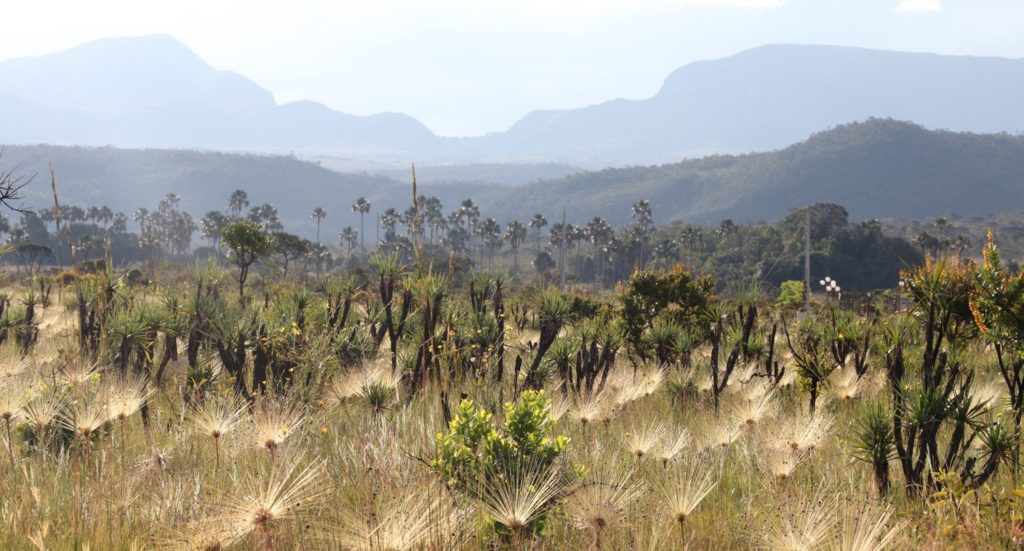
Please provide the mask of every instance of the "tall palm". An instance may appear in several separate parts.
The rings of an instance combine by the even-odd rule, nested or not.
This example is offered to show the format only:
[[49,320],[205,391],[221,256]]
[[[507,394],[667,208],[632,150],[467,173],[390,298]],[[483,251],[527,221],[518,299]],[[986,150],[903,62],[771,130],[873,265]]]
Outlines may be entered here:
[[637,236],[639,239],[639,257],[638,265],[642,268],[644,264],[644,245],[648,236],[648,232],[653,220],[652,209],[648,200],[641,200],[634,204],[632,208],[632,217],[636,220]]
[[114,215],[112,210],[108,205],[104,205],[100,207],[99,206],[98,215],[99,220],[103,222],[104,226],[108,226]]
[[319,244],[320,242],[320,227],[322,219],[327,216],[327,212],[322,208],[318,206],[314,208],[311,214],[311,217],[316,220],[316,243]]
[[520,246],[526,238],[528,234],[527,227],[517,220],[513,220],[507,224],[504,237],[508,242],[513,252],[514,261],[513,266],[513,273],[518,273],[518,250]]
[[359,236],[354,228],[347,226],[340,232],[340,239],[341,245],[347,247],[350,255],[354,247],[358,244]]
[[542,229],[547,226],[548,222],[543,214],[537,213],[532,218],[529,223],[529,227],[536,231],[537,245],[538,254],[541,249],[542,233]]
[[231,211],[233,219],[239,219],[242,211],[249,206],[249,202],[246,191],[237,188],[230,196],[226,207]]
[[364,215],[370,212],[371,207],[371,203],[363,197],[359,197],[352,206],[352,212],[357,212],[360,216],[360,244],[361,248],[365,248],[365,240]]
[[140,225],[140,233],[145,233],[146,225],[147,220],[149,216],[149,210],[143,207],[139,207],[134,213],[133,216],[133,220]]

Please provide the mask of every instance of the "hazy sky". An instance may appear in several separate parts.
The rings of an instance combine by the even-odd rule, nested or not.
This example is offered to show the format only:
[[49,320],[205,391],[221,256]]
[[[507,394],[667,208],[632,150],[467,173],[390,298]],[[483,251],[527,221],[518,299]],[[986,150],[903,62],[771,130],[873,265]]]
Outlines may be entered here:
[[691,61],[720,57],[766,43],[821,43],[943,53],[1024,57],[1024,0],[364,0],[356,2],[321,0],[101,0],[79,1],[32,0],[3,2],[0,59],[53,52],[96,38],[163,33],[176,37],[215,67],[239,72],[274,92],[279,102],[301,99],[317,100],[341,111],[358,114],[397,110],[415,116],[441,135],[469,135],[502,130],[532,109],[577,107],[618,97],[643,98],[654,94],[669,72]]

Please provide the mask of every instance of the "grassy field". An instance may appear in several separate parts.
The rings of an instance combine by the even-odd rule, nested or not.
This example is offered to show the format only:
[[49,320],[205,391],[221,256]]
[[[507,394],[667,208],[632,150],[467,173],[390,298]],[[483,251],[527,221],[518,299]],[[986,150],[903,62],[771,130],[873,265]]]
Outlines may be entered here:
[[1024,490],[1018,482],[1021,363],[1013,332],[1016,312],[1014,279],[989,262],[983,267],[934,263],[904,276],[910,310],[893,312],[863,304],[846,310],[830,297],[819,297],[806,320],[759,292],[724,298],[681,269],[660,273],[640,272],[611,295],[562,294],[552,288],[507,289],[499,276],[479,274],[463,285],[380,257],[371,275],[332,278],[309,287],[294,282],[255,284],[240,299],[232,271],[214,266],[165,268],[147,286],[116,272],[32,278],[6,287],[0,386],[4,462],[0,462],[0,546],[4,549],[844,549],[1017,548],[1021,537]]

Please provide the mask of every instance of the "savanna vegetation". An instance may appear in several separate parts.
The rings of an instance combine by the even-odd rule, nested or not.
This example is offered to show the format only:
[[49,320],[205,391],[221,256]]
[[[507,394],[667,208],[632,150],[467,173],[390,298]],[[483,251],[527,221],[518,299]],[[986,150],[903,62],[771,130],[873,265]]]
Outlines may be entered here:
[[[772,224],[654,225],[650,202],[634,203],[629,226],[550,224],[542,215],[501,225],[468,199],[447,216],[436,199],[417,195],[410,210],[382,212],[382,236],[367,244],[365,223],[342,232],[340,248],[290,235],[270,205],[252,205],[240,189],[196,224],[170,194],[154,211],[137,212],[140,233],[129,233],[117,213],[66,206],[22,215],[3,252],[21,260],[4,274],[0,306],[0,546],[5,549],[823,549],[1016,548],[1024,528],[1024,486],[1020,482],[1020,428],[1024,410],[1024,277],[1004,259],[993,234],[976,254],[946,246],[922,251],[910,240],[885,235],[876,221],[852,223],[839,205],[815,204]],[[800,252],[809,217],[814,288],[800,282]],[[362,219],[374,210],[362,197],[349,208]],[[137,248],[141,259],[116,258],[120,246]],[[190,238],[199,227],[209,246],[195,249]],[[309,213],[318,228],[329,210],[316,206]]]

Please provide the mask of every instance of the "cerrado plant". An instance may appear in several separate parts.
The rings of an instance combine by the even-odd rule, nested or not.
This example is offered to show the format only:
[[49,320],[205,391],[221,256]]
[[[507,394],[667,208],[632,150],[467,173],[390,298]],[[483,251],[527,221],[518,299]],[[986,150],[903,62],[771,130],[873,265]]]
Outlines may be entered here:
[[[478,407],[470,400],[463,400],[456,409],[447,433],[438,435],[436,455],[430,464],[432,469],[446,480],[450,487],[473,498],[487,501],[501,490],[502,484],[515,480],[532,480],[538,485],[554,484],[548,480],[560,477],[562,473],[551,473],[568,445],[567,436],[554,434],[555,422],[550,415],[550,402],[541,391],[525,390],[517,401],[504,403],[504,418],[500,427],[495,424],[492,414]],[[557,491],[541,495],[534,514],[523,525],[494,518],[495,528],[518,539],[538,534],[542,531],[547,518],[545,513],[558,497]]]

